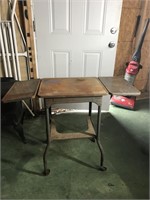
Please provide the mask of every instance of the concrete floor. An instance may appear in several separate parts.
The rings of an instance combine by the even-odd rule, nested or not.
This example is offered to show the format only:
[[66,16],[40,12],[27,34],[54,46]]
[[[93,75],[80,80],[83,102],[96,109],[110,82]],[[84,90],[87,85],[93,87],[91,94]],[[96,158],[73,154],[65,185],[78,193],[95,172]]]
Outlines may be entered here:
[[[48,162],[51,172],[49,176],[42,176],[43,167],[42,158],[45,145],[42,141],[45,140],[45,119],[43,115],[39,116],[35,118],[25,119],[24,124],[24,129],[28,144],[23,144],[18,136],[11,126],[2,130],[1,145],[1,199],[149,199],[149,123],[149,100],[137,101],[136,111],[132,111],[110,106],[110,113],[102,113],[101,140],[105,153],[105,165],[108,171],[102,172],[98,170],[99,162],[99,151],[96,143],[91,142],[90,139],[58,141],[52,141],[48,154]],[[82,130],[86,129],[86,114],[61,114],[57,116],[57,127],[59,131],[66,132],[74,127],[74,123]],[[60,124],[67,124],[68,130]],[[93,115],[94,123],[97,116]]]

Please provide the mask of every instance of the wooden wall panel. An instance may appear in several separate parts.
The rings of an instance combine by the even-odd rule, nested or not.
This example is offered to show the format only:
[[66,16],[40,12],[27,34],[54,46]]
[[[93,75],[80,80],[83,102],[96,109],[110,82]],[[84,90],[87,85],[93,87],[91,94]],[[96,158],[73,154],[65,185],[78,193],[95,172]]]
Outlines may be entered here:
[[[148,0],[123,0],[123,5],[121,19],[120,25],[120,29],[118,41],[118,45],[117,50],[115,67],[114,76],[120,76],[124,77],[126,67],[125,63],[130,61],[133,54],[136,46],[138,43],[145,24],[145,20],[149,17],[150,19],[150,1]],[[135,86],[140,90],[143,92],[147,92],[148,90],[148,84],[150,65],[150,25],[149,25],[143,45],[141,53],[141,63],[143,67],[139,72],[135,80]],[[139,15],[141,15],[141,18],[138,31],[136,37],[135,39],[134,37],[134,33],[137,17]]]
[[139,9],[141,6],[141,0],[124,0],[123,4],[123,8],[131,9],[133,8],[137,9],[135,8]]
[[3,66],[2,57],[0,57],[0,77],[3,77],[4,75]]
[[6,0],[0,0],[0,8],[3,8],[1,9],[0,10],[1,14],[1,18],[2,20],[6,20],[10,19],[9,9],[7,8],[9,8],[8,5],[8,1]]
[[132,46],[130,41],[128,42],[118,42],[117,51],[117,55],[115,65],[115,73],[114,71],[115,76],[124,76],[125,71],[126,67],[126,63],[129,59],[129,54],[133,53],[132,52]]
[[[119,41],[126,42],[130,42],[128,41],[132,42],[133,38],[134,31],[136,23],[136,20],[139,13],[139,8],[133,8],[127,9],[129,8],[125,8],[122,10],[122,14],[120,28]],[[125,15],[125,20],[124,18]]]
[[21,80],[27,80],[28,79],[27,74],[27,65],[26,61],[27,63],[26,57],[22,56],[20,56],[19,59],[21,74]]
[[135,28],[137,16],[139,15],[140,9],[140,0],[134,0],[136,1],[128,0],[124,0],[123,3],[121,18],[119,35],[118,42],[116,57],[116,60],[114,74],[116,76],[124,76],[125,71],[126,67],[126,63],[129,62],[130,59],[133,52],[133,44],[132,46],[133,39],[133,35]]
[[[144,42],[142,47],[141,56],[141,63],[143,67],[140,71],[137,77],[135,82],[135,86],[143,92],[148,92],[147,87],[148,81],[150,70],[150,22],[146,33],[146,34]],[[140,14],[142,18],[141,19],[141,29],[139,30],[138,35],[136,40],[136,44],[137,44],[140,37],[143,31],[144,26],[147,18],[150,18],[150,1],[148,0],[144,1],[141,1],[141,7]]]

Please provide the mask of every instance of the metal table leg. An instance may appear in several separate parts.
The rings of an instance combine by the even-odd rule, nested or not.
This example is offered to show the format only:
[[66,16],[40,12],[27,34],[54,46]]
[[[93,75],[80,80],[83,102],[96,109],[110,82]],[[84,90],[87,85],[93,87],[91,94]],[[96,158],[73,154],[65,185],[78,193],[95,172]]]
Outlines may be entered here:
[[[43,173],[45,176],[49,174],[50,173],[50,169],[47,168],[47,155],[48,149],[50,145],[51,137],[51,131],[50,133],[51,129],[50,127],[51,125],[51,104],[47,105],[46,102],[46,100],[44,100],[45,105],[46,119],[46,136],[47,142],[45,150],[43,155],[44,171]],[[96,136],[94,138],[94,142],[96,138],[96,140],[97,144],[100,151],[100,157],[101,155],[100,162],[100,169],[101,171],[105,171],[106,169],[107,168],[103,166],[104,159],[104,155],[102,146],[100,142],[99,136],[100,132],[101,120],[101,108],[100,104],[101,105],[99,101],[97,101],[98,108],[97,123]],[[91,118],[92,110],[92,102],[89,102],[89,115]]]
[[89,116],[91,117],[92,104],[92,102],[89,102]]
[[99,133],[100,135],[101,121],[101,106],[98,105],[98,109],[97,122],[96,138],[97,144],[100,151],[101,156],[100,161],[100,168],[98,168],[102,171],[105,171],[107,168],[103,166],[104,160],[104,153],[103,148],[100,142]]
[[[50,138],[49,136],[50,132],[50,128],[51,120],[50,122],[51,118],[50,120],[51,116],[51,106],[50,108],[46,107],[46,102],[44,102],[45,104],[46,118],[46,135],[47,139],[46,137],[47,142],[45,150],[43,156],[44,171],[43,173],[44,175],[48,175],[50,173],[50,169],[47,168],[47,157],[46,159],[48,149],[50,144]],[[50,114],[49,112],[50,110]]]
[[[89,116],[92,123],[91,114],[92,116],[92,102],[89,102]],[[95,136],[94,135],[93,137],[89,139],[93,142],[95,142]]]

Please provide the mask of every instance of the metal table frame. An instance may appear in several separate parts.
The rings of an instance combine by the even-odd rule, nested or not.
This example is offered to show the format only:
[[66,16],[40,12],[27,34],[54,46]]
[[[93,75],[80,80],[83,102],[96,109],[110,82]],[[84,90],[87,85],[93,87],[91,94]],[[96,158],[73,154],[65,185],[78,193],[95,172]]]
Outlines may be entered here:
[[[84,97],[78,98],[74,97],[76,98],[44,98],[45,111],[46,115],[46,134],[47,142],[45,150],[43,156],[44,171],[43,173],[44,175],[48,175],[50,173],[50,169],[47,166],[47,154],[50,144],[52,140],[70,139],[83,138],[90,138],[97,142],[98,147],[100,151],[100,168],[98,168],[102,171],[105,171],[106,169],[103,164],[104,162],[104,155],[103,148],[100,142],[100,138],[101,118],[101,111],[102,97]],[[60,133],[60,137],[57,137],[56,134],[59,134],[54,128],[51,111],[51,108],[53,104],[62,103],[75,103],[73,102],[78,103],[89,102],[89,114],[88,112],[89,117],[88,124],[89,130],[92,130],[91,125],[93,126],[92,123],[91,115],[92,113],[92,103],[96,103],[98,107],[97,120],[97,127],[95,133],[90,133],[88,132],[84,134],[85,133],[78,133],[77,135],[74,133],[67,133],[62,139],[61,135],[64,135]],[[53,136],[52,137],[52,132],[53,132],[57,133]]]
[[[59,86],[58,79],[52,78],[39,80],[41,79],[30,80],[15,82],[13,85],[3,98],[2,101],[3,103],[14,102],[37,97],[44,99],[46,120],[46,134],[47,142],[46,147],[43,154],[44,170],[43,174],[48,175],[50,171],[47,166],[47,152],[49,147],[52,140],[70,139],[83,138],[89,138],[95,140],[96,139],[97,144],[100,151],[100,170],[105,171],[106,169],[103,164],[104,162],[104,154],[102,146],[100,142],[100,132],[101,114],[102,96],[109,94],[113,95],[136,96],[140,95],[140,91],[126,81],[120,77],[101,77],[92,79],[82,78],[78,78],[72,78],[68,79],[69,83],[64,81],[64,85],[62,85],[63,90],[59,90]],[[88,123],[89,129],[83,133],[73,133],[61,134],[56,131],[52,117],[51,112],[51,108],[53,104],[64,103],[82,103],[85,102],[89,102],[89,116]],[[96,132],[93,127],[91,118],[92,110],[92,103],[96,103],[98,107],[97,122]],[[84,81],[85,81],[84,87],[79,88],[78,92],[74,91],[72,88],[76,89],[79,85],[82,86]],[[87,79],[90,80],[86,83]],[[65,86],[67,90],[66,89],[64,93]]]

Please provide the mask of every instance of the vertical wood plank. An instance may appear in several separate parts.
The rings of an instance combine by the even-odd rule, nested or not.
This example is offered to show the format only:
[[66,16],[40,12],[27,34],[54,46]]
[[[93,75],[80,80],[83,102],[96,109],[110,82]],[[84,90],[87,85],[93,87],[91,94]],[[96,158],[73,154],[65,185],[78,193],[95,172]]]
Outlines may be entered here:
[[31,4],[31,0],[26,0],[23,6],[23,10],[24,14],[23,14],[25,30],[25,35],[27,44],[29,60],[30,72],[30,78],[37,78],[37,74],[36,61],[35,53],[34,38],[34,31],[32,15]]

